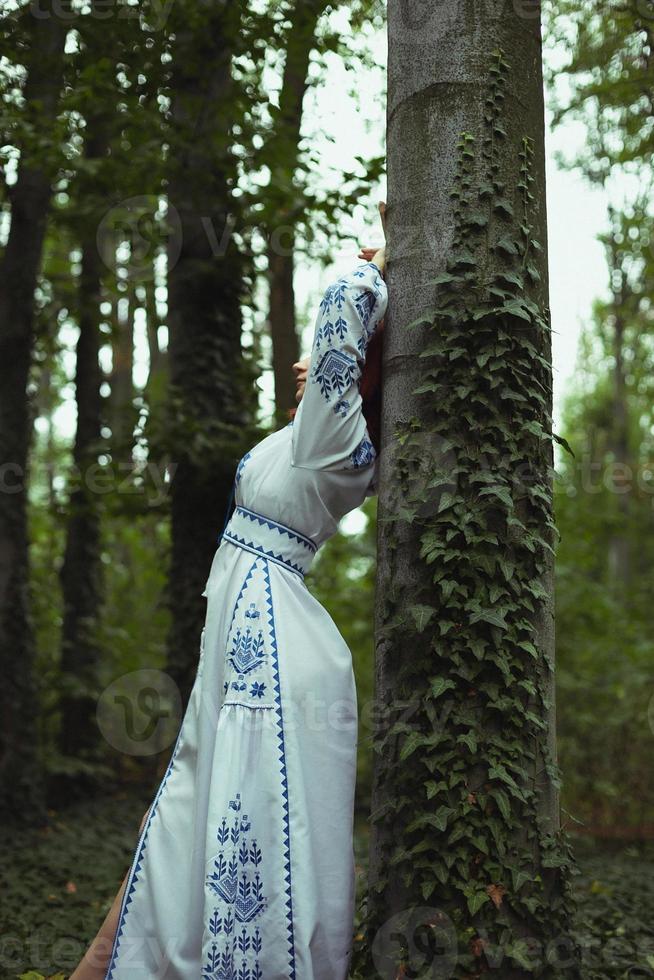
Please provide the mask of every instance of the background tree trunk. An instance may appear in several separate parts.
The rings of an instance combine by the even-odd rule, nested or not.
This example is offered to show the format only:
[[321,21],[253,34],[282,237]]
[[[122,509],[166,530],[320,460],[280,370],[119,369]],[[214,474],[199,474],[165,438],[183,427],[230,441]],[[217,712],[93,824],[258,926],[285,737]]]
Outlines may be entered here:
[[302,189],[295,180],[300,158],[299,146],[304,98],[308,87],[308,71],[311,51],[315,48],[318,19],[328,6],[325,0],[298,0],[290,14],[290,26],[287,32],[286,56],[278,111],[275,115],[274,131],[267,144],[263,157],[271,172],[268,235],[269,319],[273,351],[273,369],[277,425],[288,422],[288,410],[295,406],[295,380],[290,366],[299,358],[299,339],[297,335],[293,281],[296,240],[295,230],[297,222],[303,211]]
[[69,0],[56,4],[41,5],[42,16],[29,18],[29,46],[26,61],[28,75],[24,93],[27,114],[39,138],[35,146],[24,140],[16,183],[7,189],[11,207],[11,227],[0,267],[0,461],[3,466],[3,491],[0,495],[0,674],[3,679],[0,696],[0,810],[20,815],[22,820],[37,821],[43,816],[43,800],[36,740],[37,697],[33,671],[35,649],[29,611],[28,586],[29,575],[27,521],[28,454],[31,437],[31,421],[26,390],[30,366],[34,324],[34,298],[51,195],[51,184],[60,156],[55,134],[55,121],[63,74],[63,53],[70,7]]
[[295,404],[295,379],[291,367],[299,358],[299,339],[297,334],[294,283],[294,261],[293,246],[289,246],[289,251],[286,255],[286,245],[290,238],[296,239],[290,228],[286,235],[283,254],[273,245],[269,243],[268,256],[269,303],[269,322],[272,345],[272,362],[275,392],[275,411],[277,426],[288,422],[288,412]]
[[174,66],[171,79],[172,115],[168,197],[171,220],[177,223],[177,232],[170,238],[168,288],[170,395],[169,436],[175,470],[171,486],[172,542],[169,601],[172,614],[168,667],[186,702],[194,679],[200,634],[206,611],[204,590],[239,458],[247,447],[255,411],[255,386],[243,359],[241,344],[241,310],[244,264],[232,234],[236,162],[230,150],[231,128],[238,110],[231,75],[231,55],[239,27],[239,4],[227,3],[210,9],[184,5],[176,7]]
[[111,446],[112,464],[125,478],[132,465],[133,435],[138,415],[133,403],[135,391],[133,381],[134,355],[134,290],[133,283],[130,289],[113,297],[112,348],[112,359],[110,408]]
[[627,276],[623,269],[624,255],[617,240],[621,230],[620,225],[611,209],[610,214],[612,224],[607,247],[607,256],[610,273],[611,303],[610,325],[613,362],[613,384],[612,417],[608,443],[616,468],[615,478],[609,485],[615,486],[617,520],[610,538],[608,560],[609,579],[615,592],[627,595],[629,591],[630,579],[629,516],[631,491],[625,489],[625,484],[630,482],[632,478],[623,479],[623,475],[632,465],[629,448],[629,436],[630,426],[625,357],[627,346],[626,330],[629,319],[637,320],[638,312]]
[[[92,15],[80,25],[80,74],[93,70],[101,87],[100,97],[86,112],[84,155],[86,165],[78,176],[75,190],[85,205],[81,218],[72,225],[82,252],[77,296],[79,332],[76,351],[75,391],[77,418],[73,457],[73,485],[69,498],[64,559],[60,572],[63,608],[61,647],[62,696],[60,745],[62,754],[87,761],[97,757],[101,742],[96,716],[102,650],[99,640],[103,587],[101,555],[101,526],[104,496],[99,456],[107,444],[102,438],[103,402],[100,390],[103,379],[99,358],[101,339],[100,325],[103,278],[107,271],[97,237],[110,199],[113,161],[111,155],[115,126],[115,117],[111,101],[115,95],[114,69],[110,61],[102,58],[106,44],[105,27]],[[86,777],[73,780],[85,788],[90,784]],[[96,15],[100,9],[93,0],[92,11]]]
[[[559,836],[553,673],[551,366],[547,280],[543,102],[539,5],[480,5],[468,0],[425,6],[389,0],[388,180],[389,302],[384,358],[384,393],[376,622],[376,705],[385,712],[376,732],[367,939],[378,969],[415,961],[417,927],[429,923],[445,946],[442,963],[459,964],[457,976],[477,975],[492,965],[505,979],[530,975],[531,945],[559,939],[556,964],[565,963],[566,976],[576,976],[578,952],[569,938],[570,902],[563,869],[569,857]],[[405,935],[410,955],[401,955],[397,934]],[[540,976],[559,976],[546,964]]]
[[[88,759],[98,744],[99,734],[96,722],[97,674],[101,659],[98,631],[102,597],[101,534],[101,497],[98,486],[102,415],[99,319],[103,266],[96,242],[96,223],[90,221],[81,245],[82,257],[79,285],[79,335],[76,350],[75,384],[77,412],[77,426],[73,451],[74,483],[70,496],[65,552],[61,573],[63,615],[61,664],[63,692],[61,703],[61,750],[66,755]],[[108,146],[103,137],[90,137],[87,146],[87,158],[100,158]]]

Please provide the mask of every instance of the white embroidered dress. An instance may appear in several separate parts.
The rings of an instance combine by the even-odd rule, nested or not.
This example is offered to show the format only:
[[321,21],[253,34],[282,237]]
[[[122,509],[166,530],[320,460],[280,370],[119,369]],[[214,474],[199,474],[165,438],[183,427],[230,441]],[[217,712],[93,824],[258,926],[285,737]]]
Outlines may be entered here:
[[352,946],[355,891],[353,827],[357,732],[357,703],[351,653],[329,614],[310,593],[303,580],[318,547],[337,530],[339,519],[374,492],[378,461],[365,424],[358,385],[369,341],[387,306],[386,286],[375,264],[363,263],[326,289],[317,317],[308,380],[294,421],[263,439],[240,460],[235,480],[235,507],[216,552],[206,586],[207,614],[201,637],[197,675],[172,756],[139,839],[126,887],[106,980],[346,980]]

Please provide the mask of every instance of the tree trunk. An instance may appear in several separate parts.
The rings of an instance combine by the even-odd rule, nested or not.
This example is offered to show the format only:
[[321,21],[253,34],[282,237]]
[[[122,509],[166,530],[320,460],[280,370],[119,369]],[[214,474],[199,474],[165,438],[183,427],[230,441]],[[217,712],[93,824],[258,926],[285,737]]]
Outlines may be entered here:
[[113,302],[112,347],[112,368],[110,380],[111,389],[110,406],[111,448],[112,462],[119,476],[126,477],[132,465],[133,433],[138,417],[133,402],[135,392],[133,382],[134,352],[133,285],[129,291],[115,296]]
[[613,224],[608,245],[608,253],[612,299],[611,335],[613,360],[613,401],[612,426],[608,436],[608,444],[616,467],[612,484],[617,495],[616,506],[618,526],[614,527],[610,537],[608,558],[609,578],[615,593],[629,594],[630,575],[629,518],[631,492],[627,487],[632,478],[625,475],[630,471],[629,434],[629,414],[624,353],[627,345],[625,333],[629,315],[637,316],[626,275],[622,267],[624,254],[616,239],[620,229],[620,223],[615,221],[611,211]]
[[[97,186],[89,186],[84,179],[80,185],[90,215],[85,222],[81,237],[82,258],[78,292],[79,308],[79,334],[76,350],[76,372],[75,377],[77,424],[73,452],[74,486],[70,494],[69,512],[64,560],[61,570],[63,609],[61,670],[64,691],[61,703],[61,750],[65,755],[88,758],[93,756],[100,740],[96,719],[98,671],[101,654],[98,637],[102,596],[101,533],[102,482],[99,478],[98,459],[101,448],[102,402],[100,391],[102,376],[99,360],[100,336],[99,326],[102,280],[104,266],[96,241],[98,223],[105,211],[106,203]],[[108,119],[99,115],[87,120],[85,155],[88,160],[103,160],[109,147]]]
[[149,359],[148,386],[159,375],[163,368],[166,360],[166,354],[160,348],[158,336],[158,330],[160,322],[157,312],[155,293],[156,285],[154,279],[144,284],[146,296],[146,324]]
[[541,962],[539,976],[577,976],[579,953],[570,937],[569,845],[560,832],[555,734],[552,544],[551,356],[547,280],[543,103],[539,9],[536,3],[504,5],[447,2],[430,7],[389,0],[388,180],[389,310],[386,320],[376,619],[375,747],[370,875],[363,961],[382,972],[424,964],[425,948],[418,931],[429,927],[431,956],[459,978],[494,969],[505,979],[533,975],[529,964]]
[[36,145],[23,144],[16,183],[6,189],[11,207],[11,228],[0,266],[0,455],[4,491],[0,496],[0,673],[3,679],[0,697],[1,730],[0,735],[0,811],[20,815],[21,820],[38,821],[44,812],[35,718],[38,711],[36,688],[33,672],[35,652],[28,598],[29,575],[27,517],[28,456],[31,436],[31,420],[26,392],[33,339],[34,315],[34,292],[40,265],[53,176],[59,161],[59,147],[53,143],[43,148],[44,141],[52,138],[63,73],[63,52],[67,26],[68,0],[64,0],[55,11],[42,9],[43,16],[29,19],[30,42],[26,57],[25,111],[39,136]]
[[241,300],[243,289],[243,260],[231,233],[233,224],[231,188],[236,184],[237,166],[230,149],[230,134],[238,104],[231,79],[231,50],[239,28],[238,5],[223,4],[210,8],[181,4],[170,16],[176,16],[173,58],[168,198],[171,221],[179,230],[169,239],[168,314],[169,334],[170,410],[167,435],[175,468],[171,486],[172,536],[169,603],[172,614],[168,666],[186,704],[197,666],[199,638],[206,611],[204,591],[235,474],[235,468],[252,435],[256,388],[241,351]]
[[282,253],[270,244],[268,252],[269,299],[269,320],[272,344],[272,356],[275,393],[276,419],[278,425],[288,422],[289,416],[288,412],[295,404],[295,378],[292,371],[292,364],[299,359],[299,346],[296,325],[294,282],[294,257],[292,247]]
[[299,358],[299,341],[297,335],[293,281],[296,224],[303,211],[303,204],[297,202],[301,191],[295,181],[299,160],[299,147],[304,96],[307,90],[310,54],[315,45],[317,21],[328,5],[324,0],[298,0],[290,15],[284,72],[273,135],[268,142],[262,159],[270,167],[271,179],[268,191],[268,233],[269,319],[273,350],[273,367],[277,424],[288,422],[288,410],[295,406],[295,380],[290,366]]

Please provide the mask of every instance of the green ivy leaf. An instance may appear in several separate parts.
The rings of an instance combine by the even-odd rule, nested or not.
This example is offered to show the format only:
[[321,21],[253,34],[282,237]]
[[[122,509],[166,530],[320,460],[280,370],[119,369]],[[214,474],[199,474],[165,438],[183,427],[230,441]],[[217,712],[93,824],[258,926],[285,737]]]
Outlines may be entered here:
[[476,737],[472,731],[458,736],[457,743],[465,744],[473,755],[477,752],[478,745]]
[[504,236],[493,246],[495,250],[502,251],[511,255],[518,255],[518,250],[514,241],[507,236]]
[[437,882],[433,881],[423,882],[421,886],[421,890],[423,898],[426,901],[430,896],[433,892]]
[[487,893],[482,891],[476,891],[467,897],[468,908],[471,915],[474,915],[486,902],[491,901]]
[[416,749],[424,744],[424,737],[420,732],[413,731],[405,740],[399,755],[399,760],[402,761],[406,760]]
[[430,692],[433,700],[437,699],[442,694],[449,689],[454,689],[456,686],[454,681],[450,678],[439,677],[433,681],[430,688]]
[[502,212],[511,217],[515,214],[512,206],[509,201],[503,198],[499,198],[501,199],[496,200],[493,206],[494,210]]
[[427,284],[436,285],[448,284],[452,282],[461,281],[461,277],[455,276],[448,272],[445,272],[440,274],[433,279],[427,280]]
[[483,214],[482,212],[476,211],[467,216],[467,222],[470,226],[481,228],[485,227],[488,223],[488,219],[487,215]]
[[531,324],[532,316],[525,307],[523,301],[515,300],[503,306],[503,312],[520,318]]
[[434,308],[426,311],[407,325],[406,329],[412,329],[423,324],[432,324],[435,311]]
[[474,613],[470,618],[470,623],[473,624],[480,621],[486,622],[499,628],[506,630],[508,629],[508,625],[500,613],[492,610],[481,610],[477,613]]
[[485,496],[490,495],[495,497],[502,501],[507,507],[512,510],[514,506],[514,503],[508,488],[502,487],[491,486],[483,488],[479,492],[479,496]]
[[565,449],[568,453],[574,457],[575,455],[566,439],[553,432],[552,433],[552,438]]
[[511,957],[516,963],[530,973],[534,973],[534,962],[529,953],[529,949],[523,939],[513,944],[507,945],[506,949],[507,955]]
[[507,795],[503,790],[494,788],[490,790],[489,794],[496,800],[499,809],[503,817],[506,821],[510,821],[511,812],[510,803]]
[[414,605],[409,607],[409,612],[413,617],[417,631],[421,633],[432,618],[435,612],[435,608],[425,605]]

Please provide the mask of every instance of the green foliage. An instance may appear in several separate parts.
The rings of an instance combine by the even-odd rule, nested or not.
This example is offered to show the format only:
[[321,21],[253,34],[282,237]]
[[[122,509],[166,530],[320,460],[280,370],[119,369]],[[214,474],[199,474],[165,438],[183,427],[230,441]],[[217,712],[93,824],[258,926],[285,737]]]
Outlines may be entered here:
[[51,977],[60,973],[68,977],[81,958],[108,911],[132,857],[138,838],[138,830],[143,814],[151,800],[149,793],[142,789],[131,789],[129,793],[94,800],[86,799],[68,809],[48,811],[48,823],[39,830],[15,829],[2,832],[0,847],[3,853],[12,855],[11,867],[3,870],[3,899],[0,929],[4,938],[1,976],[9,980],[22,974]]
[[[610,359],[588,360],[576,391],[567,398],[564,418],[566,433],[576,452],[576,460],[566,459],[558,469],[555,503],[561,538],[557,553],[557,707],[560,763],[566,775],[562,799],[564,807],[587,833],[610,834],[651,833],[654,790],[651,779],[652,717],[651,695],[654,678],[652,664],[651,606],[654,589],[654,518],[651,486],[646,478],[651,457],[650,402],[646,387],[630,383],[624,397],[629,420],[628,494],[613,491],[615,458],[613,448],[614,390]],[[612,568],[612,555],[616,546],[624,550],[627,559],[617,575]],[[642,371],[642,360],[633,358],[633,379]],[[600,350],[595,329],[587,335]]]
[[[12,867],[4,876],[4,918],[0,919],[0,929],[8,940],[3,947],[3,978],[10,980],[25,976],[33,980],[62,980],[72,972],[107,913],[131,859],[137,840],[140,820],[151,799],[148,791],[131,789],[125,794],[79,803],[64,810],[49,812],[49,824],[41,830],[13,830],[11,839],[0,836],[2,850],[12,849]],[[652,976],[654,949],[648,912],[652,905],[654,853],[650,844],[597,850],[577,844],[581,873],[574,883],[578,912],[573,931],[584,951],[584,980],[623,980],[628,976]],[[367,862],[366,845],[358,846],[357,855],[364,866]],[[366,835],[362,827],[355,826],[356,843]]]
[[[393,541],[415,539],[420,569],[407,576],[393,549],[382,589],[384,611],[381,637],[394,652],[393,685],[378,695],[413,707],[409,719],[399,713],[375,734],[381,786],[388,786],[385,807],[371,818],[382,823],[383,858],[376,892],[404,896],[404,908],[427,894],[448,915],[457,932],[459,954],[453,977],[467,977],[484,967],[476,937],[485,936],[526,972],[543,977],[559,976],[555,963],[537,957],[530,962],[519,942],[524,930],[539,940],[568,934],[572,912],[570,844],[565,834],[550,827],[542,799],[561,779],[547,740],[552,665],[541,627],[555,533],[551,501],[552,457],[549,312],[543,304],[539,271],[541,247],[533,232],[532,143],[525,136],[518,151],[518,174],[510,174],[502,122],[504,88],[510,66],[501,51],[493,52],[481,144],[469,133],[460,134],[455,187],[451,190],[456,227],[446,272],[435,279],[436,305],[419,320],[430,327],[419,392],[426,401],[421,418],[411,418],[396,429],[392,460],[399,504],[384,530]],[[378,906],[373,903],[363,929],[368,940],[380,926]],[[363,950],[356,967],[365,971]],[[573,963],[565,976],[576,975]]]
[[[654,146],[654,127],[652,123],[652,108],[654,96],[654,77],[652,69],[652,8],[649,0],[635,0],[632,4],[617,0],[588,0],[583,5],[571,0],[550,0],[545,6],[546,36],[556,55],[548,80],[553,96],[559,91],[557,83],[564,78],[568,83],[553,100],[555,125],[566,117],[582,121],[588,136],[574,163],[592,180],[604,182],[614,168],[650,168]],[[569,56],[562,65],[560,55],[564,52]]]

